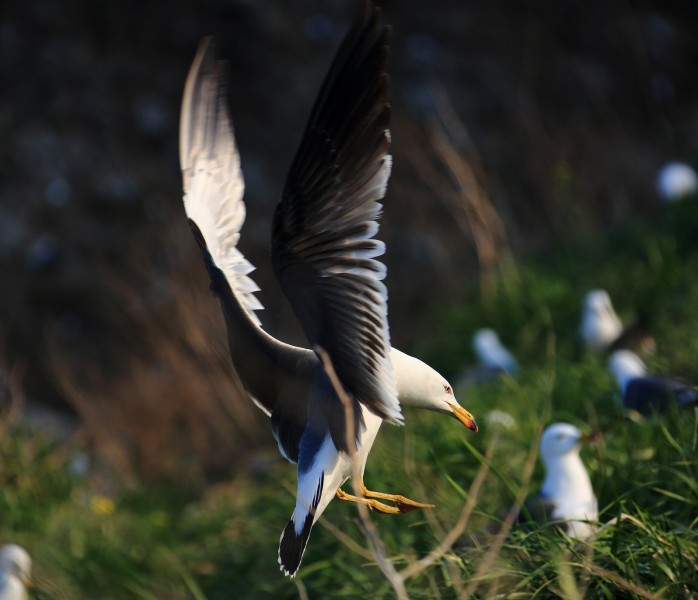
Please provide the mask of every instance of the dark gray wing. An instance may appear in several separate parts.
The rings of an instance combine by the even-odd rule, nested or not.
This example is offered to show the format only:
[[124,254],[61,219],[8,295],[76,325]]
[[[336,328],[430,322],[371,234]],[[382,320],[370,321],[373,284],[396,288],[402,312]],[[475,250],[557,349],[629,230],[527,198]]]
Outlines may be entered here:
[[691,406],[698,403],[698,389],[676,379],[657,377],[638,377],[629,382],[625,391],[623,402],[625,409],[636,411],[644,415],[649,415],[655,412],[660,413],[668,409],[670,405],[675,404],[682,406]]
[[272,240],[272,259],[275,273],[310,343],[326,350],[345,389],[357,400],[382,417],[399,424],[402,420],[389,352],[390,347],[387,317],[387,292],[383,281],[387,269],[376,258],[384,253],[384,244],[374,238],[390,171],[388,81],[385,71],[388,54],[388,30],[379,25],[379,11],[368,7],[349,30],[331,66],[313,109],[274,216]]

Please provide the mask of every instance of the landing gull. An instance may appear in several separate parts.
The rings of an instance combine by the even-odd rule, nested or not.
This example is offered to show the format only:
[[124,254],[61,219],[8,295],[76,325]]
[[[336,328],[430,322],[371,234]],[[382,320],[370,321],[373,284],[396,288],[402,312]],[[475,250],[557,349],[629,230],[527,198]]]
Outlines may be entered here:
[[698,406],[698,388],[673,377],[661,377],[648,374],[645,364],[636,354],[628,350],[620,350],[613,353],[609,359],[608,367],[611,373],[615,377],[620,390],[624,409],[637,412],[645,416],[666,411],[671,405],[682,406]]
[[[387,318],[386,267],[378,259],[384,252],[384,243],[375,238],[391,166],[387,74],[388,30],[379,24],[380,11],[369,4],[345,36],[318,95],[275,212],[272,228],[271,255],[273,270],[313,350],[285,344],[265,332],[255,311],[263,308],[255,294],[259,289],[248,275],[254,268],[236,247],[245,216],[244,182],[228,109],[225,63],[216,60],[211,41],[204,40],[194,60],[185,86],[180,123],[180,158],[183,176],[185,210],[225,318],[232,361],[252,400],[271,418],[272,430],[282,455],[297,466],[298,478],[295,510],[281,536],[278,560],[284,574],[296,574],[312,527],[333,497],[367,504],[372,509],[392,514],[431,506],[398,495],[373,492],[362,483],[366,459],[382,422],[403,423],[402,406],[414,406],[451,415],[476,432],[474,417],[458,403],[448,382],[426,364],[391,347]],[[325,351],[353,405],[361,497],[352,496],[340,489],[353,471],[344,409],[319,358],[320,349]]]
[[597,529],[595,523],[598,518],[598,505],[588,473],[579,455],[582,443],[591,438],[569,423],[556,423],[545,429],[540,441],[540,456],[546,471],[544,482],[538,494],[527,499],[519,518],[524,523],[529,517],[540,524],[553,523],[572,538],[586,539],[594,535]]
[[30,586],[31,559],[26,550],[17,544],[6,544],[0,548],[0,600],[26,600],[28,597],[26,588]]

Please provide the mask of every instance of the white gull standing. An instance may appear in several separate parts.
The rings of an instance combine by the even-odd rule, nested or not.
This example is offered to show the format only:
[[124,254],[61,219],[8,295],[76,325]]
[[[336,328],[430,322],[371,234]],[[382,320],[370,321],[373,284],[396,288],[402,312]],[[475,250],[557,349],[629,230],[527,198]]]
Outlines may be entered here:
[[609,370],[616,380],[622,396],[623,408],[630,411],[635,411],[645,416],[666,411],[671,405],[682,406],[698,406],[698,389],[674,377],[661,377],[648,374],[644,363],[634,352],[627,350],[620,350],[615,352],[610,356],[608,364]]
[[27,551],[17,544],[6,544],[0,548],[0,600],[26,600],[28,597],[26,588],[30,586],[31,559]]
[[[369,451],[384,419],[397,425],[403,422],[401,406],[413,406],[449,414],[476,432],[477,426],[471,414],[459,405],[448,382],[424,363],[390,347],[387,313],[386,268],[378,259],[384,252],[384,243],[375,238],[391,166],[386,64],[388,53],[387,29],[379,25],[379,11],[367,3],[364,13],[351,27],[336,55],[313,108],[274,215],[271,246],[272,265],[277,278],[311,346],[326,351],[341,384],[353,402],[359,471],[362,475]],[[292,576],[297,572],[312,526],[334,496],[364,503],[381,512],[398,513],[430,506],[397,495],[372,492],[360,482],[362,497],[355,497],[339,489],[352,472],[344,409],[315,351],[286,344],[265,333],[254,311],[263,308],[254,294],[259,288],[248,276],[253,268],[236,247],[245,215],[243,176],[226,103],[225,64],[215,60],[212,46],[204,41],[192,65],[185,88],[180,125],[180,157],[185,192],[184,203],[191,229],[204,257],[214,294],[218,297],[225,318],[232,361],[251,398],[270,418],[281,455],[297,465],[298,480],[295,510],[281,536],[278,559],[283,572]]]
[[580,539],[587,539],[597,531],[598,505],[588,473],[580,457],[581,444],[591,438],[569,423],[556,423],[546,428],[540,440],[540,456],[546,471],[544,482],[538,494],[527,499],[520,516],[520,521],[525,522],[529,517],[540,524],[553,522],[568,535]]
[[598,289],[587,292],[583,305],[583,314],[579,329],[580,337],[587,348],[599,353],[608,351],[612,352],[621,349],[632,349],[646,356],[653,354],[656,350],[656,343],[648,328],[646,314],[641,313],[638,318],[627,326],[624,326],[614,309],[609,294],[604,290]]

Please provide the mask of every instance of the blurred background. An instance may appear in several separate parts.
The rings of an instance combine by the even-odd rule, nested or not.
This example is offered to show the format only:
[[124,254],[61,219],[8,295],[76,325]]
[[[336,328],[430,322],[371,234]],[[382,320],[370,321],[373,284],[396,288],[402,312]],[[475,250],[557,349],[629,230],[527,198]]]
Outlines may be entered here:
[[[308,114],[332,56],[361,2],[344,0],[282,2],[271,0],[148,1],[8,0],[0,8],[0,266],[0,410],[19,415],[60,437],[77,436],[123,476],[215,478],[231,463],[258,460],[260,446],[276,452],[265,418],[242,396],[228,359],[222,321],[184,217],[177,151],[179,105],[186,74],[201,37],[213,33],[230,65],[230,103],[246,181],[247,216],[240,247],[256,267],[265,328],[289,342],[304,343],[269,269],[268,246],[272,213]],[[661,205],[654,185],[658,169],[670,159],[698,163],[698,5],[694,2],[478,2],[438,0],[383,1],[384,18],[393,28],[390,66],[394,167],[380,232],[388,247],[391,335],[395,345],[410,352],[429,335],[440,312],[459,305],[475,285],[484,299],[496,295],[502,282],[516,277],[516,260],[600,240],[627,218],[653,218]]]

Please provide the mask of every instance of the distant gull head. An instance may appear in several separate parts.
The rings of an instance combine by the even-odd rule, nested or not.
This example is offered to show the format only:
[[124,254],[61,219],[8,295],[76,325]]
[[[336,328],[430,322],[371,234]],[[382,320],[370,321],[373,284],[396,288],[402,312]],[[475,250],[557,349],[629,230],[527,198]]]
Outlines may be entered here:
[[678,201],[689,195],[694,194],[698,191],[698,177],[694,169],[685,163],[675,162],[665,164],[658,173],[656,182],[657,190],[661,198],[668,202]]
[[582,320],[580,326],[580,335],[582,340],[587,347],[599,353],[609,347],[621,334],[623,330],[622,322],[614,310],[609,294],[604,289],[596,289],[588,292],[584,298]]
[[480,363],[487,368],[500,370],[512,375],[518,370],[518,363],[511,353],[504,347],[500,341],[496,332],[489,328],[482,328],[475,332],[472,341],[473,348]]
[[578,454],[581,447],[583,436],[582,432],[576,427],[567,423],[556,423],[545,429],[540,442],[540,452],[543,463],[547,466],[562,457],[570,453]]

